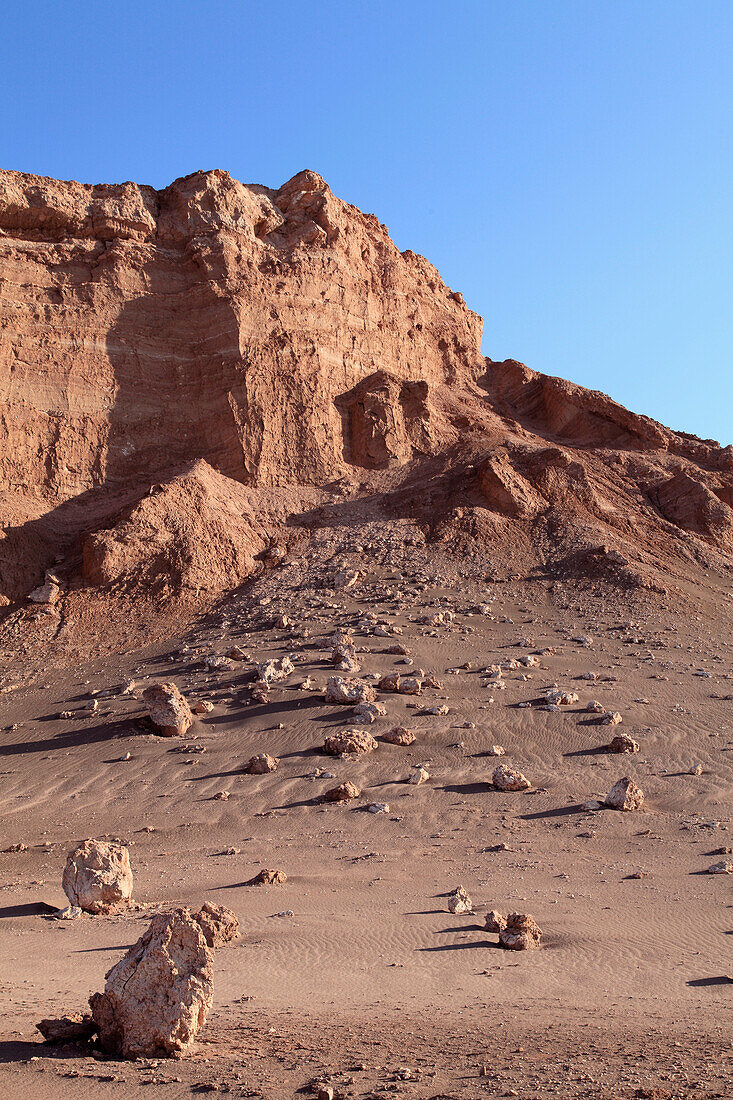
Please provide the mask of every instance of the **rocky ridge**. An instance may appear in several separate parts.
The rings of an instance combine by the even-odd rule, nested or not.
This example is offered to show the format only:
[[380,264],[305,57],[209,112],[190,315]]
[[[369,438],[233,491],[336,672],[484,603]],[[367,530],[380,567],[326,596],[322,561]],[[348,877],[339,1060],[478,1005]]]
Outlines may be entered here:
[[126,597],[197,610],[326,530],[338,551],[339,531],[387,523],[392,541],[415,542],[473,562],[493,576],[593,577],[627,588],[660,588],[695,577],[701,567],[729,574],[733,565],[733,452],[632,414],[602,394],[544,376],[513,360],[497,363],[480,355],[481,321],[423,257],[397,249],[378,220],[337,199],[315,172],[301,172],[278,190],[241,184],[222,171],[196,172],[159,191],[135,184],[89,186],[12,172],[0,172],[0,382],[4,395],[0,424],[0,598],[7,605],[6,638],[40,622],[49,637]]

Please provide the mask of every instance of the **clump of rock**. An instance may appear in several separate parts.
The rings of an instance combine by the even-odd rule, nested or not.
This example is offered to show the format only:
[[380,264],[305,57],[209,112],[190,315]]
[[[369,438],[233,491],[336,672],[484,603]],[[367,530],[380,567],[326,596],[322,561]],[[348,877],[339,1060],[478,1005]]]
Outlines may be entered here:
[[71,1013],[58,1018],[43,1019],[36,1026],[46,1042],[56,1044],[78,1042],[89,1040],[97,1031],[97,1027],[91,1015],[87,1013]]
[[281,884],[287,881],[287,875],[284,871],[277,869],[263,869],[248,883],[251,885],[266,885]]
[[132,897],[133,881],[128,849],[119,843],[90,839],[84,842],[68,855],[62,878],[62,886],[72,906],[77,906],[86,911],[94,914],[107,913],[126,905]]
[[382,703],[376,702],[365,702],[359,704],[355,707],[353,717],[349,720],[357,723],[364,722],[373,723],[380,717],[384,717],[387,713],[387,709]]
[[193,918],[199,925],[209,948],[217,948],[225,946],[238,938],[239,934],[239,921],[236,914],[226,906],[219,906],[207,901],[198,912],[193,914]]
[[244,769],[245,773],[250,774],[267,774],[275,771],[279,764],[279,760],[265,752],[261,752],[251,757]]
[[629,734],[621,734],[614,737],[607,747],[607,752],[618,754],[630,754],[637,753],[641,750],[639,745]]
[[369,753],[378,747],[375,739],[367,730],[349,729],[326,737],[323,747],[325,753],[335,756],[350,754],[361,755]]
[[335,703],[351,705],[355,705],[366,702],[373,702],[377,696],[373,686],[360,679],[344,677],[330,677],[327,682],[325,696],[325,702],[330,703]]
[[256,666],[258,675],[261,681],[268,686],[272,683],[283,680],[293,672],[295,667],[292,661],[287,655],[279,659],[273,659],[260,663]]
[[448,903],[448,909],[450,913],[455,914],[472,913],[473,907],[471,899],[464,887],[459,885],[454,892],[449,898]]
[[143,692],[143,698],[148,708],[150,718],[158,733],[164,736],[184,736],[192,724],[193,718],[188,703],[175,684],[170,682],[164,682],[149,686]]
[[494,787],[503,792],[511,792],[527,790],[531,788],[531,783],[521,772],[504,764],[500,764],[494,770],[492,774],[492,783]]
[[578,702],[579,698],[578,694],[573,692],[561,690],[551,690],[546,693],[545,697],[548,704],[559,706],[566,706]]
[[427,768],[421,765],[415,766],[407,781],[410,785],[421,785],[427,782],[431,777]]
[[398,726],[380,735],[382,740],[391,744],[403,746],[408,746],[414,743],[416,739],[414,733],[404,727]]
[[629,777],[621,777],[614,785],[604,801],[606,807],[628,812],[638,810],[644,802],[644,791]]
[[112,1056],[126,1058],[169,1056],[184,1053],[191,1046],[211,1007],[213,999],[213,957],[200,926],[187,909],[177,909],[172,912],[154,917],[147,931],[107,975],[104,992],[94,994],[89,1001],[102,1048]]
[[505,930],[507,923],[506,917],[497,910],[492,910],[487,913],[485,920],[485,927],[487,931],[498,934]]
[[328,790],[323,796],[325,801],[333,802],[348,801],[357,798],[361,795],[361,790],[353,783],[347,780],[343,783],[336,786]]
[[507,916],[506,925],[499,933],[499,941],[501,946],[510,950],[526,950],[539,948],[541,940],[542,932],[532,916],[525,913],[512,913]]

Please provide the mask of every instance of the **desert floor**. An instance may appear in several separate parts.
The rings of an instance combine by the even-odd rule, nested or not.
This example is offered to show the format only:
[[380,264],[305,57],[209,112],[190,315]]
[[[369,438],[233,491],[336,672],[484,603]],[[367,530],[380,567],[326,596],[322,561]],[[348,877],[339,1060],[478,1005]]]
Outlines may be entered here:
[[[733,1097],[733,875],[707,873],[733,844],[733,618],[725,584],[712,580],[681,607],[659,597],[634,602],[537,584],[434,584],[418,571],[408,579],[377,566],[349,591],[294,589],[280,596],[272,577],[239,594],[164,647],[68,663],[8,662],[2,674],[0,916],[0,1097],[15,1098],[178,1097],[209,1091],[279,1099],[322,1080],[346,1097]],[[142,932],[152,911],[209,900],[228,905],[241,919],[242,941],[216,952],[215,1008],[191,1056],[175,1061],[113,1062],[86,1046],[47,1047],[34,1027],[40,1018],[82,1009],[109,969]],[[444,685],[420,696],[380,695],[389,713],[369,728],[375,736],[399,723],[416,731],[410,748],[380,743],[378,751],[352,761],[322,755],[323,736],[346,723],[349,711],[322,702],[333,630],[351,625],[363,673],[406,669],[385,649],[397,640]],[[117,916],[57,921],[50,914],[66,903],[60,880],[68,849],[88,836],[121,838],[130,846],[137,906]],[[216,705],[181,739],[163,739],[146,728],[140,690],[154,679],[174,680],[190,700],[207,699]],[[295,653],[296,671],[262,705],[248,701],[245,661],[213,673],[201,661],[238,644],[255,660]],[[545,934],[540,951],[508,952],[484,928],[484,913],[491,909],[532,912]],[[633,775],[647,796],[638,813],[582,809],[623,775]],[[493,744],[532,781],[532,791],[502,795],[490,786]],[[335,780],[307,777],[319,767],[358,784],[364,794],[353,804],[323,805],[318,798]],[[479,670],[547,647],[539,666],[506,670],[500,691]],[[580,702],[550,713],[536,706],[553,683],[578,693]],[[242,765],[259,750],[280,757],[279,770],[264,776],[243,775]],[[617,732],[628,732],[642,745],[638,755],[608,755],[601,748]],[[476,913],[451,916],[446,899],[459,883],[469,891]],[[623,715],[623,726],[605,727],[585,707],[592,698]],[[246,884],[262,867],[283,869],[289,880],[279,887]],[[420,787],[404,782],[415,764],[426,763],[432,778]],[[93,692],[112,688],[95,713],[84,715]],[[389,815],[365,812],[372,801],[388,801]],[[443,702],[450,708],[444,717],[422,712]],[[449,609],[454,620],[429,621]]]

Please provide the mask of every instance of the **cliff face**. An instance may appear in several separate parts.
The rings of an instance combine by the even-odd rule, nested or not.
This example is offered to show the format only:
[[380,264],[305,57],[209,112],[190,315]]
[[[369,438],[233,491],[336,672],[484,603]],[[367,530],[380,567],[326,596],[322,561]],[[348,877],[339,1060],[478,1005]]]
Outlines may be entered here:
[[229,477],[255,484],[321,480],[340,476],[352,438],[347,394],[372,373],[384,369],[405,382],[415,377],[435,385],[481,373],[480,320],[447,290],[430,264],[411,253],[400,254],[378,221],[337,200],[317,174],[302,172],[277,192],[240,184],[224,172],[208,172],[181,179],[162,192],[130,184],[113,187],[85,187],[11,173],[0,174],[0,261],[3,281],[2,368],[5,399],[2,424],[6,445],[1,479],[6,487],[32,486],[45,497],[62,501],[96,486],[123,484],[201,457]]
[[[69,583],[108,584],[161,571],[185,588],[197,528],[214,561],[225,541],[227,566],[210,590],[228,588],[251,569],[257,552],[339,480],[346,498],[377,501],[381,514],[410,519],[437,538],[491,545],[495,557],[521,547],[529,565],[570,560],[576,549],[601,544],[622,557],[626,539],[672,569],[685,554],[727,569],[733,553],[733,458],[730,450],[674,433],[619,407],[607,397],[540,375],[515,362],[493,363],[480,356],[481,323],[422,256],[398,252],[381,223],[334,197],[318,174],[303,171],[278,190],[241,184],[219,170],[178,179],[162,192],[134,184],[88,186],[10,172],[0,172],[0,494],[3,534],[0,540],[0,593],[7,600],[21,599],[58,557],[66,559]],[[151,529],[161,534],[166,552],[150,558]],[[237,516],[232,539],[226,532],[225,513]],[[180,527],[183,550],[170,547]],[[164,490],[142,504],[154,484]],[[200,588],[203,558],[194,571]]]

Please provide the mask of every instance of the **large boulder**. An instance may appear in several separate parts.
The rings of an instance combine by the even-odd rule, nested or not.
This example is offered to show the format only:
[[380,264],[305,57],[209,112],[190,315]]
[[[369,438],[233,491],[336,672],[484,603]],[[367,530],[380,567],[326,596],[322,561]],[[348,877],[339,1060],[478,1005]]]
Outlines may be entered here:
[[143,691],[143,698],[147,706],[151,720],[158,733],[164,736],[184,736],[192,724],[193,718],[188,703],[175,684],[170,682],[164,682],[151,685]]
[[133,881],[128,849],[121,844],[93,839],[88,839],[68,855],[62,878],[62,886],[71,904],[91,913],[103,913],[112,911],[127,904],[132,897]]
[[178,909],[154,917],[147,931],[117,964],[108,972],[104,992],[91,995],[90,1005],[102,1048],[111,1056],[126,1058],[170,1056],[184,1052],[191,1046],[199,1029],[204,1023],[213,1001],[213,956],[200,925],[187,909]]

